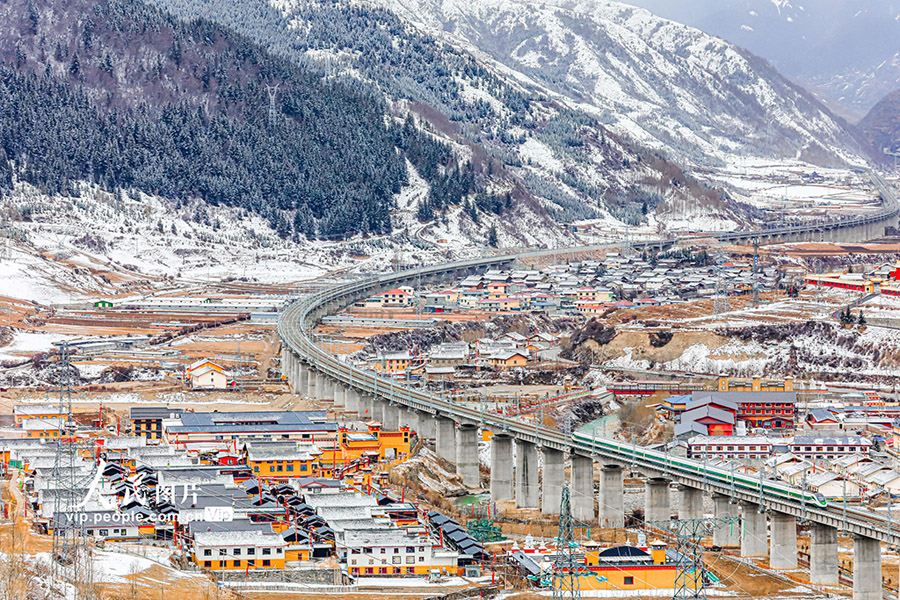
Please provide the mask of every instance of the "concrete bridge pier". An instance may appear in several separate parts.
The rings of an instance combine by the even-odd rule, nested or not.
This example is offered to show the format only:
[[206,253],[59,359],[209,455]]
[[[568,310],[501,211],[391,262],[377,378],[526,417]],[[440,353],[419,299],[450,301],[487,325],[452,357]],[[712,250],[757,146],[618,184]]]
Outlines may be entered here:
[[771,524],[769,558],[770,568],[788,570],[797,568],[797,541],[796,518],[791,515],[773,511],[771,515]]
[[307,398],[316,399],[316,393],[317,389],[316,386],[318,378],[315,369],[310,368],[308,372],[307,389],[306,394]]
[[[713,536],[713,543],[718,546],[725,547],[735,547],[741,545],[741,525],[739,521],[734,523],[721,525],[714,529]],[[714,512],[716,518],[738,517],[738,504],[733,504],[728,496],[713,494]]]
[[881,544],[879,540],[862,536],[854,536],[853,579],[853,600],[882,600],[882,581]]
[[624,528],[624,488],[622,467],[617,464],[606,464],[601,467],[598,503],[598,522],[600,527],[617,529]]
[[332,390],[333,398],[335,407],[339,407],[343,408],[345,405],[345,389],[343,385],[337,381],[333,382]]
[[400,410],[398,406],[387,401],[382,401],[382,430],[387,431],[395,431],[399,430],[399,418]]
[[374,397],[367,393],[360,393],[360,398],[358,414],[362,420],[367,421],[377,420],[374,415]]
[[359,408],[359,395],[357,391],[351,388],[346,388],[344,393],[345,407],[347,411],[354,412],[358,412]]
[[460,425],[457,432],[456,455],[457,472],[461,477],[465,486],[471,489],[480,487],[479,457],[478,450],[478,425],[465,423]]
[[645,521],[668,521],[671,517],[671,508],[669,496],[669,480],[659,477],[652,477],[646,479],[645,488]]
[[570,495],[573,518],[583,521],[592,521],[595,515],[594,510],[593,483],[593,460],[589,457],[573,454],[571,460],[571,476]]
[[417,411],[418,415],[418,427],[417,432],[420,438],[425,439],[435,439],[435,428],[436,421],[429,413]]
[[513,436],[503,433],[497,433],[491,439],[491,461],[490,494],[492,501],[508,501],[514,499],[513,474]]
[[740,543],[741,547],[741,556],[745,557],[754,556],[765,556],[768,550],[767,517],[765,512],[760,512],[760,506],[754,503],[742,502],[741,507],[742,518]]
[[455,423],[451,418],[436,416],[435,419],[436,432],[435,441],[435,448],[438,456],[455,465],[456,463],[456,427]]
[[299,361],[298,360],[297,379],[294,388],[294,393],[300,395],[304,395],[308,393],[309,380],[312,370],[309,366]]
[[685,520],[694,519],[700,519],[704,517],[703,506],[703,490],[683,485],[681,487],[681,506],[679,512],[679,519]]
[[325,375],[323,379],[323,384],[320,390],[320,399],[324,400],[326,399],[330,400],[333,399],[333,380]]
[[537,445],[517,438],[516,443],[515,496],[517,508],[535,508],[540,506],[539,493],[539,469]]
[[544,446],[542,449],[543,457],[542,486],[541,509],[543,515],[558,515],[560,508],[562,489],[565,483],[564,452]]
[[314,399],[323,400],[327,397],[327,378],[322,372],[318,372],[316,376],[316,395]]
[[819,585],[838,585],[839,564],[837,536],[837,529],[828,525],[813,523],[810,527],[810,582]]

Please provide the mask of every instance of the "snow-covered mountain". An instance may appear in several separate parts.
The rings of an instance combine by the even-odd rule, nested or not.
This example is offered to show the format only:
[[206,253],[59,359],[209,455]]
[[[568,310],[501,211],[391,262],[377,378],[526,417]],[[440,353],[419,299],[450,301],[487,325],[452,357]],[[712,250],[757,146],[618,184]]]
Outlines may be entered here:
[[493,62],[511,78],[537,83],[580,109],[597,116],[614,131],[668,153],[687,165],[713,165],[746,156],[798,158],[819,164],[859,163],[863,152],[846,125],[806,91],[788,81],[762,59],[702,31],[658,17],[645,10],[619,3],[595,0],[375,0],[425,31],[469,50],[484,61]]
[[748,49],[772,62],[780,71],[841,104],[854,120],[862,116],[886,94],[900,87],[900,48],[896,45],[900,34],[900,4],[894,0],[817,0],[809,2],[794,0],[623,0],[629,4],[646,8],[661,16],[694,26]]

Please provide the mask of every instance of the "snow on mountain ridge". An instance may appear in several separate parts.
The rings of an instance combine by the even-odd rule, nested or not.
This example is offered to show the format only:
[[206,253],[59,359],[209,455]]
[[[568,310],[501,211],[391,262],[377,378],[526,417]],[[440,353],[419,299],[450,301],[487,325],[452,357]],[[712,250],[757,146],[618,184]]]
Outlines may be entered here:
[[695,29],[657,17],[646,10],[614,2],[587,0],[488,0],[474,4],[455,0],[375,0],[417,26],[456,45],[469,45],[580,105],[593,105],[614,130],[671,153],[690,164],[715,165],[730,155],[793,157],[800,155],[814,162],[862,164],[864,160],[851,133],[813,98],[783,78],[763,61],[721,40]]

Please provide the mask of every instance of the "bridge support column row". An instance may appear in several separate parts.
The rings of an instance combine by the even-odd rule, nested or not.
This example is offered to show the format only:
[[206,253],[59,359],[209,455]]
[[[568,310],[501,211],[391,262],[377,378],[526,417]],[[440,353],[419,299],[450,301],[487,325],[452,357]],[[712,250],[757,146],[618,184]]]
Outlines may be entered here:
[[601,528],[624,528],[624,488],[622,467],[617,464],[608,464],[603,466],[601,470],[598,503],[598,521]]
[[333,385],[333,398],[334,406],[343,408],[345,405],[345,398],[346,388],[339,382],[335,381]]
[[509,501],[514,499],[513,464],[513,438],[509,434],[497,433],[491,439],[491,469],[490,492],[492,501]]
[[456,456],[457,472],[463,480],[463,485],[470,489],[480,487],[480,475],[478,447],[478,425],[465,423],[460,425],[457,432]]
[[770,523],[771,529],[769,559],[770,567],[774,569],[788,570],[797,568],[797,540],[796,517],[773,510]]
[[515,500],[517,508],[535,508],[539,506],[539,471],[537,445],[523,440],[516,440]]

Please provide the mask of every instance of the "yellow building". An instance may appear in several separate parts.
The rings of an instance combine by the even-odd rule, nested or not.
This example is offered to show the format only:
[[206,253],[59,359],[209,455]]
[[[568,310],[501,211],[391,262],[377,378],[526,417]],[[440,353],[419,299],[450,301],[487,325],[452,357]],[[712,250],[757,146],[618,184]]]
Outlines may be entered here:
[[[579,579],[580,590],[672,590],[676,588],[676,564],[667,560],[665,544],[657,543],[646,549],[630,546],[615,546],[607,548],[587,546],[585,556],[585,571]],[[687,588],[698,589],[702,586],[702,573],[688,573],[687,578]]]
[[731,379],[723,373],[718,378],[718,391],[723,392],[784,392],[793,391],[793,378],[787,377],[783,381],[771,380],[763,380],[759,377],[754,377],[750,380],[742,379]]
[[193,542],[192,561],[200,567],[215,571],[230,570],[285,569],[287,544],[280,535],[264,533],[253,529],[252,531],[223,531],[195,532]]

